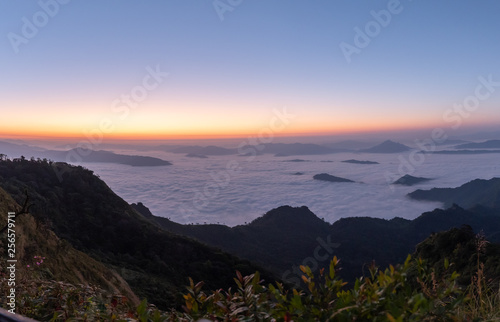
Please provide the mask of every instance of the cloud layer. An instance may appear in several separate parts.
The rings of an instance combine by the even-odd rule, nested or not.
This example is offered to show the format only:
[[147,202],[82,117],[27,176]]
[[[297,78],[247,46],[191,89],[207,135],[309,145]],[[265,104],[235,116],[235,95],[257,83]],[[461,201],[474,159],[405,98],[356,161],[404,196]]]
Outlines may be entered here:
[[[308,156],[301,158],[302,162],[282,162],[295,159],[291,157],[258,156],[254,158],[235,156],[219,156],[206,159],[189,158],[173,154],[160,153],[153,155],[173,162],[173,166],[163,167],[136,167],[90,163],[85,165],[95,171],[114,191],[128,202],[143,202],[155,215],[166,217],[178,223],[223,223],[232,226],[248,222],[281,205],[301,206],[306,205],[319,217],[329,222],[333,222],[343,217],[366,216],[391,219],[396,216],[411,219],[442,205],[438,203],[413,201],[405,195],[417,189],[428,189],[434,187],[455,187],[477,178],[489,179],[500,175],[497,155],[467,155],[457,157],[452,155],[427,155],[421,165],[415,165],[412,175],[435,179],[412,187],[388,184],[387,174],[404,175],[398,171],[408,169],[401,166],[400,156],[407,157],[404,153],[387,155],[377,154],[343,153],[321,156]],[[356,183],[336,183],[313,180],[313,174],[326,173],[356,181]],[[354,164],[339,162],[348,159],[368,160],[380,162],[373,165]]]

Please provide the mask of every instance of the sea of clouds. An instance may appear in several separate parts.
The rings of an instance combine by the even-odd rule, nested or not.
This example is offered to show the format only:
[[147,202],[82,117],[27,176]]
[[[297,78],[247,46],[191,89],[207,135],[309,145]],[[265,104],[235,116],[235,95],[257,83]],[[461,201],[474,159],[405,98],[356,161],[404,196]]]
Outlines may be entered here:
[[[442,207],[441,203],[416,201],[405,196],[416,189],[429,189],[435,187],[456,187],[476,178],[488,179],[500,176],[500,167],[497,154],[473,155],[426,155],[424,162],[410,169],[401,166],[401,158],[409,158],[404,154],[384,154],[342,153],[318,156],[278,157],[267,155],[253,157],[235,156],[216,156],[205,159],[191,158],[177,154],[158,152],[148,154],[174,162],[172,166],[156,167],[134,167],[123,165],[86,162],[85,166],[95,171],[110,187],[117,194],[130,203],[143,202],[155,215],[169,218],[178,223],[222,223],[233,226],[249,222],[274,208],[284,205],[309,207],[317,216],[331,223],[343,217],[364,216],[390,219],[396,217],[412,219],[427,211]],[[387,173],[400,174],[400,169],[411,170],[412,175],[430,178],[434,180],[410,187],[388,184]],[[356,181],[356,183],[336,183],[313,180],[313,176],[320,173],[326,173]],[[368,165],[344,163],[340,161],[349,159],[377,161],[381,164]],[[134,151],[118,151],[131,155]]]

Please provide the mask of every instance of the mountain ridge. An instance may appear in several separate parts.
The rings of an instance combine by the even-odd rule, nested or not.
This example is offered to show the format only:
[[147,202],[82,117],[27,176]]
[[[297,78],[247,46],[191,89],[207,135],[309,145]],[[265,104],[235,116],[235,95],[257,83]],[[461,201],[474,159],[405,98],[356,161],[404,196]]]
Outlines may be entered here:
[[478,204],[494,208],[500,208],[500,178],[493,178],[488,180],[482,179],[476,179],[455,188],[433,188],[429,190],[423,190],[419,189],[408,194],[408,197],[416,200],[439,201],[444,203],[445,207],[449,207],[453,204],[457,204],[463,207],[468,208],[476,206]]
[[405,152],[411,150],[411,148],[403,144],[389,140],[387,140],[377,145],[367,149],[362,149],[358,151],[360,152],[371,153],[394,153]]
[[[355,217],[343,218],[331,224],[320,219],[305,206],[299,207],[281,206],[270,211],[246,225],[242,225],[231,228],[223,225],[181,225],[161,217],[152,217],[162,228],[178,234],[191,237],[262,265],[287,279],[283,274],[302,264],[308,258],[314,257],[315,249],[320,245],[330,245],[330,255],[342,258],[344,270],[340,274],[346,279],[351,281],[356,277],[363,274],[363,267],[374,259],[381,266],[403,261],[406,255],[413,252],[416,245],[434,232],[446,230],[468,224],[477,231],[483,230],[492,241],[500,242],[500,213],[495,209],[484,207],[477,207],[467,210],[455,205],[447,209],[438,209],[424,213],[415,219],[409,220],[396,217],[391,220],[367,217]],[[317,265],[326,265],[327,261],[318,261]]]
[[163,309],[180,305],[184,301],[179,295],[184,289],[189,275],[196,280],[204,280],[208,289],[231,284],[234,270],[238,269],[244,274],[250,274],[257,270],[261,271],[265,279],[272,280],[276,278],[260,267],[215,248],[202,244],[195,240],[165,231],[140,214],[116,194],[90,170],[62,163],[22,160],[17,161],[5,160],[0,162],[0,186],[21,203],[26,189],[34,205],[32,212],[39,220],[49,226],[59,238],[67,240],[78,250],[84,252],[108,267],[116,268],[138,297],[147,299]]

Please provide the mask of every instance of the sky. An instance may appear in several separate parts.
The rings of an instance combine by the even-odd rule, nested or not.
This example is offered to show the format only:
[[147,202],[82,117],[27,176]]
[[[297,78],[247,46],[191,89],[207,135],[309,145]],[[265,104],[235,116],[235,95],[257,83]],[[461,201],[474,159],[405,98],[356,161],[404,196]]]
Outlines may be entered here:
[[494,0],[472,1],[377,0],[373,1],[292,0],[163,0],[140,1],[120,0],[60,0],[16,1],[0,0],[0,137],[104,137],[108,139],[165,139],[234,137],[255,134],[280,136],[333,134],[443,127],[458,129],[497,126],[500,122],[500,44],[498,40],[500,3]]

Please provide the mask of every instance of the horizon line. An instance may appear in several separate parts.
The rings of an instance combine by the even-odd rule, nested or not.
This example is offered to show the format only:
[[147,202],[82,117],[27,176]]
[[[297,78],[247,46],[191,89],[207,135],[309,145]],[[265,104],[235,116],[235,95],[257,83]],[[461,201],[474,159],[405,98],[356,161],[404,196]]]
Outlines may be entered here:
[[58,141],[81,140],[106,142],[127,141],[165,141],[214,140],[228,140],[247,139],[252,138],[267,141],[277,138],[303,138],[349,137],[395,135],[407,136],[408,135],[425,135],[432,136],[432,131],[436,129],[444,130],[449,137],[471,134],[471,132],[499,132],[496,126],[490,127],[478,126],[471,126],[458,129],[449,129],[445,127],[425,127],[411,128],[389,129],[375,129],[344,131],[320,131],[314,132],[314,131],[291,133],[275,133],[271,132],[263,134],[259,131],[251,133],[217,134],[180,134],[176,135],[160,134],[133,133],[121,134],[111,134],[99,133],[91,135],[79,134],[81,135],[56,133],[52,134],[44,133],[32,133],[28,134],[12,133],[0,133],[0,139],[15,140],[37,140]]

